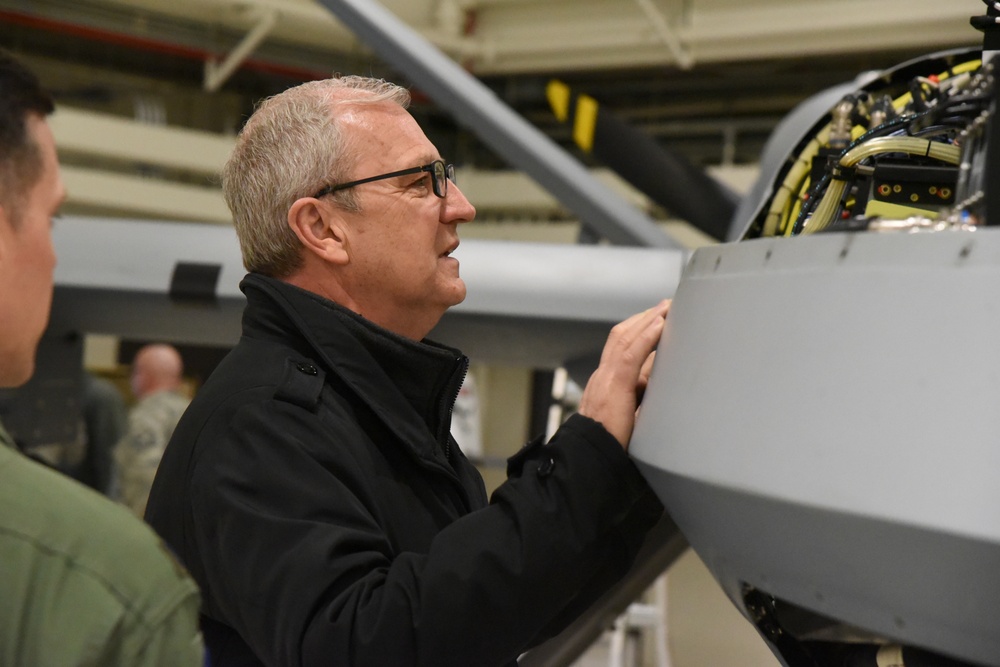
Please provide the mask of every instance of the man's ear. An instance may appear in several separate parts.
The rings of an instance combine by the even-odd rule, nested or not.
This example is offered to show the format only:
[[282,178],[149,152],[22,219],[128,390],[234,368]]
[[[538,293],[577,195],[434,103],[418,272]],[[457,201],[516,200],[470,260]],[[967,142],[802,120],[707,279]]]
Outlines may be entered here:
[[304,197],[295,201],[289,209],[287,219],[289,226],[299,239],[305,249],[324,260],[338,264],[345,264],[349,261],[348,249],[342,217],[342,212],[334,206],[312,197]]

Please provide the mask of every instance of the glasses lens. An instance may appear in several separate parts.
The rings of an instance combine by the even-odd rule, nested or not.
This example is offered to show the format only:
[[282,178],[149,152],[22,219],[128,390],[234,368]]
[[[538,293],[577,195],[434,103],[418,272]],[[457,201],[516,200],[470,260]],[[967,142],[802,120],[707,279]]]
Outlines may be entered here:
[[433,184],[433,188],[436,195],[441,198],[445,197],[447,193],[447,167],[443,161],[436,161],[432,163]]

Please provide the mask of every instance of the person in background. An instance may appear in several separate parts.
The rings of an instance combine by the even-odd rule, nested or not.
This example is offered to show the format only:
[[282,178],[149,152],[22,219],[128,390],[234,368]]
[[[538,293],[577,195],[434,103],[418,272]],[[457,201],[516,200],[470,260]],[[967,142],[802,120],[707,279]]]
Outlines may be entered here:
[[[93,490],[20,454],[6,431],[0,425],[0,665],[125,667],[202,665],[205,651],[197,623],[199,594],[193,581],[175,562],[152,531],[123,508]],[[6,53],[0,52],[0,387],[19,387],[33,375],[37,345],[47,324],[52,297],[55,256],[51,235],[52,220],[65,196],[54,139],[46,119],[54,104],[32,73]]]
[[113,453],[115,447],[125,432],[127,421],[127,409],[122,395],[112,381],[85,370],[82,377],[83,389],[82,414],[83,423],[82,435],[86,442],[86,455],[76,478],[88,486],[110,497],[114,486],[113,476],[114,472]]
[[151,344],[141,348],[134,357],[130,377],[130,387],[137,401],[129,412],[126,432],[115,448],[115,466],[117,473],[117,491],[119,500],[141,518],[144,513],[148,496],[160,459],[177,423],[190,401],[183,391],[183,364],[181,356],[175,348],[166,344]]
[[482,479],[449,434],[452,409],[470,362],[461,352],[425,339],[448,308],[464,300],[466,287],[458,272],[459,227],[475,218],[475,209],[455,183],[455,174],[406,109],[409,93],[392,83],[360,77],[343,77],[296,86],[264,102],[244,126],[222,178],[249,275],[240,284],[247,298],[241,339],[201,388],[166,447],[145,514],[190,570],[204,591],[203,630],[215,665],[513,666],[520,653],[564,628],[625,574],[663,508],[626,453],[638,403],[667,314],[665,301],[615,327],[575,414],[547,444],[537,440],[509,461],[508,479],[488,501]]

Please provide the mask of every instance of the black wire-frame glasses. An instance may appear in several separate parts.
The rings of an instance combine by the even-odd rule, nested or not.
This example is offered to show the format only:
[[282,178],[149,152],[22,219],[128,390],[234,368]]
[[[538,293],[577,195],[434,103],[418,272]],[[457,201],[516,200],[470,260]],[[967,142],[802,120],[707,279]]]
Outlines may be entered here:
[[455,165],[447,164],[441,160],[435,160],[427,165],[396,171],[345,183],[326,186],[313,195],[314,198],[319,198],[332,193],[366,183],[395,177],[424,172],[430,173],[432,177],[432,186],[434,194],[441,199],[446,197],[448,180],[455,181]]

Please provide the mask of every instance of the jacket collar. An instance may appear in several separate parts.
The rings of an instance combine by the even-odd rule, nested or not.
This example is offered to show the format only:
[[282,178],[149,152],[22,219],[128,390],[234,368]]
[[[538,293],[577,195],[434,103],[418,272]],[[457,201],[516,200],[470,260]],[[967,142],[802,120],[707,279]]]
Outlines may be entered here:
[[[329,300],[279,280],[251,272],[239,285],[247,297],[248,304],[244,316],[244,332],[254,336],[273,337],[308,354],[340,378],[371,406],[385,423],[408,442],[436,443],[431,453],[435,458],[448,449],[451,412],[468,367],[468,359],[458,350],[426,340],[417,342],[398,335]],[[403,402],[410,407],[409,411],[402,407]]]

